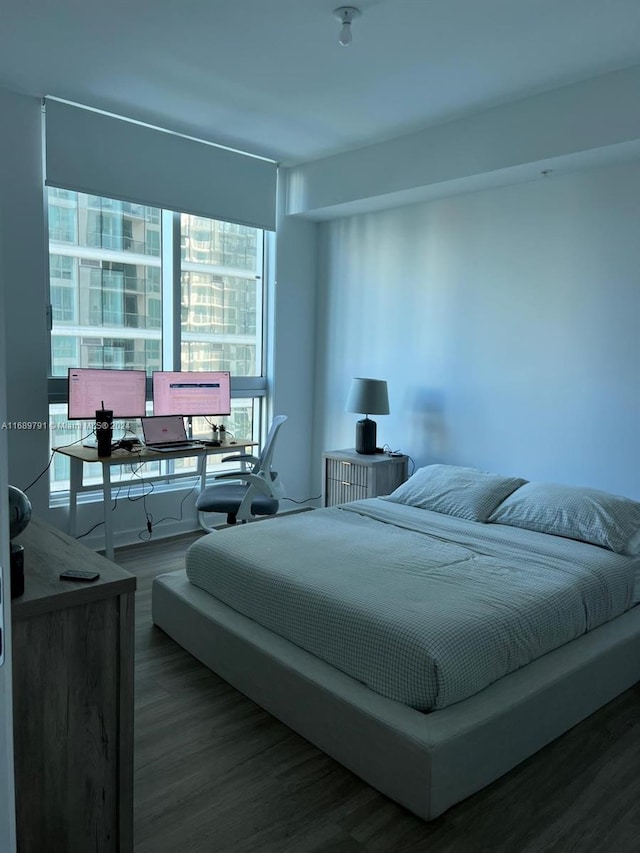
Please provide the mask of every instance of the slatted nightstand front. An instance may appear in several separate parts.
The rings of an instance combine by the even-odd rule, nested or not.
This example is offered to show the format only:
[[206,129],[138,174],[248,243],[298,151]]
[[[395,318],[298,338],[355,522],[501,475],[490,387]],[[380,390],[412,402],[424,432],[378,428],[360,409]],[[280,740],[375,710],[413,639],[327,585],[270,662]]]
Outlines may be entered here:
[[362,455],[352,450],[337,450],[323,453],[324,474],[323,483],[323,506],[331,506],[336,504],[360,499],[376,497],[389,494],[407,479],[408,456],[390,456],[383,454]]

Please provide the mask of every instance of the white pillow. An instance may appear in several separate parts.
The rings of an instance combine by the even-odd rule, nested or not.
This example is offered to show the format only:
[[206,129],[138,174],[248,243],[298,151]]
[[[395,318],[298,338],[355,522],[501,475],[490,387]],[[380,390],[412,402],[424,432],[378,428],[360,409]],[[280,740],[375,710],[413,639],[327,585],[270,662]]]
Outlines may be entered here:
[[407,481],[396,489],[386,500],[451,515],[474,521],[485,522],[494,509],[512,492],[527,481],[523,479],[482,472],[472,468],[438,464],[433,464],[417,470]]
[[640,503],[627,498],[591,488],[536,482],[530,482],[520,488],[495,509],[488,521],[514,526],[591,543],[621,554],[636,556],[640,554]]

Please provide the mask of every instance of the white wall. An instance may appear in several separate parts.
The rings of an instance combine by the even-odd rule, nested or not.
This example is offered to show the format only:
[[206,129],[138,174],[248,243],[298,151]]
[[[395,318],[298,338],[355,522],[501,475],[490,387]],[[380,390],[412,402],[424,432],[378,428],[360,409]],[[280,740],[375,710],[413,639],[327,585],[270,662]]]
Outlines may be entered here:
[[591,485],[640,499],[640,331],[640,243],[637,229],[640,213],[640,162],[547,177],[533,182],[333,221],[320,226],[315,455],[324,449],[353,446],[355,416],[342,412],[350,379],[357,375],[389,379],[391,415],[378,418],[378,441],[410,453],[418,466],[439,460],[540,479]]
[[[45,286],[46,264],[42,181],[40,100],[0,89],[0,114],[3,129],[0,135],[0,206],[2,214],[3,261],[1,286],[4,291],[6,325],[7,381],[7,420],[12,421],[48,422],[46,378],[48,343],[45,312]],[[7,430],[9,452],[9,482],[21,488],[28,486],[46,466],[48,461],[48,435],[46,430]],[[47,514],[47,481],[44,477],[29,493],[34,509],[42,516]]]
[[[270,309],[275,320],[269,360],[271,383],[272,414],[285,414],[289,418],[279,434],[274,462],[286,488],[286,496],[299,501],[313,497],[312,481],[317,467],[311,453],[313,429],[316,284],[316,251],[317,227],[315,223],[285,216],[285,196],[280,192],[278,199],[275,282]],[[293,509],[294,503],[283,501],[280,508]],[[280,174],[281,183],[286,185],[286,175]]]
[[[9,529],[6,430],[1,429],[1,425],[6,418],[6,353],[4,344],[5,336],[5,315],[2,283],[4,279],[2,244],[2,232],[0,228],[0,625],[3,641],[3,653],[0,657],[0,849],[5,853],[12,853],[15,849],[15,797],[13,767],[12,685],[11,638],[11,601],[9,595],[10,558],[9,553]],[[0,224],[3,215],[0,210]]]

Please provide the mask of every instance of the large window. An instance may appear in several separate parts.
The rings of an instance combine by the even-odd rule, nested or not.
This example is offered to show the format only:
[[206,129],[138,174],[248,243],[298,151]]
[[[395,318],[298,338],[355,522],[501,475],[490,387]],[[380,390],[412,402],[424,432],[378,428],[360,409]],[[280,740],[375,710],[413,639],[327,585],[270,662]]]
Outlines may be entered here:
[[[65,423],[66,376],[69,367],[145,369],[149,377],[154,370],[229,370],[232,375],[233,412],[225,425],[241,438],[258,436],[260,403],[265,390],[263,375],[263,302],[264,232],[259,229],[50,187],[48,193],[50,268],[51,339],[50,399],[53,447],[80,439],[87,426]],[[68,488],[68,471],[64,457],[57,457],[52,476],[52,491]]]

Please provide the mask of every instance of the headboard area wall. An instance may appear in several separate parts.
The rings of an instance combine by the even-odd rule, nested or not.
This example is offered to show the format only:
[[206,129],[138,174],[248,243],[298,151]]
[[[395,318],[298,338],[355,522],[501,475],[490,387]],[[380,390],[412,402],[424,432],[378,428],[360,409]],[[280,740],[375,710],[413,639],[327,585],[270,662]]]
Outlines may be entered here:
[[410,454],[419,466],[432,462],[460,464],[536,479],[592,486],[640,499],[640,241],[636,238],[640,211],[640,162],[636,161],[584,171],[552,174],[533,181],[385,211],[330,221],[320,225],[315,456],[327,449],[353,446],[355,416],[343,412],[351,377],[369,376],[388,380],[391,415],[378,418],[378,442]]

